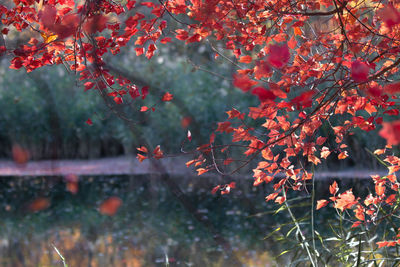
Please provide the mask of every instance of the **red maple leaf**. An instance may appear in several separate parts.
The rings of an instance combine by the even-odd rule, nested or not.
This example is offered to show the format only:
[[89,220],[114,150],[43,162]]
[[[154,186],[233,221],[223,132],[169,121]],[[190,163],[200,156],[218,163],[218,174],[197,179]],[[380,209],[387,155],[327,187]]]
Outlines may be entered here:
[[356,82],[364,82],[368,81],[368,76],[370,69],[370,67],[365,63],[358,60],[355,61],[351,63],[351,75],[352,79]]
[[289,49],[286,43],[285,44],[279,45],[271,45],[269,48],[269,55],[267,60],[270,65],[274,67],[279,69],[285,66],[288,62],[290,58],[290,54]]
[[387,144],[390,145],[396,145],[400,144],[400,120],[396,120],[398,121],[388,122],[383,122],[382,124],[383,128],[379,131],[379,135],[387,140]]
[[257,84],[258,83],[250,79],[247,75],[241,74],[236,74],[238,75],[234,75],[233,79],[234,77],[233,85],[238,88],[245,92],[249,91],[251,88]]

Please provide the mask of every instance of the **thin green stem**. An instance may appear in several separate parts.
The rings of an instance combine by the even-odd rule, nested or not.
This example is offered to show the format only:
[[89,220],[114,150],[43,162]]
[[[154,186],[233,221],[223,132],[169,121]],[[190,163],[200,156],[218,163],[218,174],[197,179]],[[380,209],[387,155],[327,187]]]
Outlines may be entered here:
[[317,267],[316,265],[309,249],[309,245],[304,235],[301,230],[300,226],[297,221],[294,215],[291,210],[289,205],[287,201],[287,198],[284,186],[282,186],[282,190],[285,201],[284,202],[286,206],[290,216],[294,224],[301,239],[300,241],[303,245],[307,253],[309,259],[313,267]]

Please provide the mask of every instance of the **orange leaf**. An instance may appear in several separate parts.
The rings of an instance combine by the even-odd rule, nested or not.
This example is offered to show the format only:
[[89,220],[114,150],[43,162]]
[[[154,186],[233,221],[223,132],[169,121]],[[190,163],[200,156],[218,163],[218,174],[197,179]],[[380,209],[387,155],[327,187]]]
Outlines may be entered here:
[[299,36],[302,35],[302,32],[300,27],[294,27],[294,34]]
[[144,146],[142,146],[136,149],[141,152],[148,154],[146,153],[148,153],[148,149]]
[[288,47],[291,49],[295,49],[297,45],[297,42],[294,35],[293,35],[289,41],[288,42]]
[[348,157],[348,152],[346,151],[341,152],[338,156],[339,161],[340,160],[344,159]]
[[329,190],[332,195],[335,195],[338,191],[339,189],[336,181],[335,181],[332,183],[333,184],[329,186]]
[[385,191],[385,187],[380,184],[376,184],[375,186],[375,190],[378,196],[382,196],[383,195]]
[[349,190],[344,193],[339,195],[335,202],[335,203],[334,207],[343,211],[350,208],[357,203],[357,202],[351,190]]
[[252,62],[252,57],[248,55],[240,57],[239,61],[240,63],[244,63],[248,64]]
[[323,200],[318,200],[317,203],[316,210],[322,209],[321,208],[326,206],[329,202],[330,201],[326,200],[322,199]]
[[207,172],[209,170],[204,168],[199,168],[195,171],[197,171],[199,176]]
[[145,112],[150,109],[146,106],[142,106],[140,110],[141,112]]
[[144,160],[148,158],[149,157],[139,154],[137,154],[137,159],[138,157],[139,162],[143,162]]
[[173,95],[168,92],[166,92],[162,98],[162,101],[171,101],[173,99]]

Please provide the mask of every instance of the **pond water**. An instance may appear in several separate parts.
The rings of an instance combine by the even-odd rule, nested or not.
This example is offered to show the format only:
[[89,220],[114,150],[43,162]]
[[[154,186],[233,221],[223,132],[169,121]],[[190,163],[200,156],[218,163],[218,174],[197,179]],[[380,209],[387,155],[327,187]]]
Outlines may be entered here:
[[[277,227],[284,227],[289,218],[286,212],[274,213],[279,206],[274,203],[266,203],[264,198],[272,189],[268,186],[253,187],[251,180],[237,181],[237,188],[228,195],[213,195],[209,192],[219,181],[198,177],[173,177],[172,183],[166,183],[158,176],[89,176],[79,178],[78,190],[74,195],[62,177],[10,177],[1,179],[0,200],[1,205],[0,242],[0,266],[63,266],[61,258],[54,247],[56,247],[69,266],[236,266],[274,266],[285,261],[284,257],[273,257],[280,254],[288,244],[281,245],[274,236],[266,239]],[[99,208],[104,201],[115,195],[123,201],[113,217],[99,213]],[[294,208],[297,217],[308,216],[309,209],[303,210],[305,205]],[[296,196],[309,203],[309,195],[302,193]],[[174,185],[178,186],[184,194],[173,190]],[[318,215],[322,218],[327,219],[326,215]]]

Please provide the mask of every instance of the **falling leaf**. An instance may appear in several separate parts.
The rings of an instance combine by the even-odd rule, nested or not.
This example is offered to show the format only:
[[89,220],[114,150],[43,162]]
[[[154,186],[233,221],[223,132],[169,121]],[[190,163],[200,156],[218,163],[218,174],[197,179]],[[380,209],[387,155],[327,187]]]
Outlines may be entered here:
[[122,200],[119,198],[115,196],[114,196],[112,197],[111,197],[102,202],[99,208],[99,212],[104,215],[112,216],[115,215],[118,210],[122,204]]

